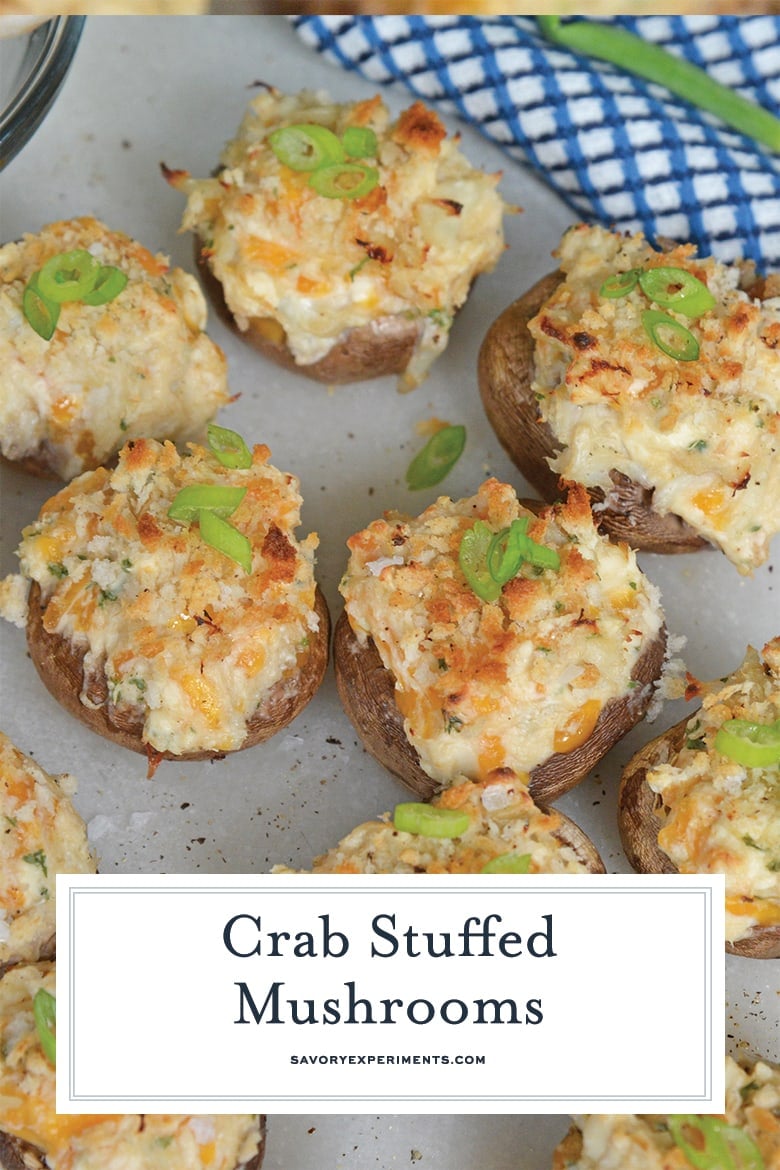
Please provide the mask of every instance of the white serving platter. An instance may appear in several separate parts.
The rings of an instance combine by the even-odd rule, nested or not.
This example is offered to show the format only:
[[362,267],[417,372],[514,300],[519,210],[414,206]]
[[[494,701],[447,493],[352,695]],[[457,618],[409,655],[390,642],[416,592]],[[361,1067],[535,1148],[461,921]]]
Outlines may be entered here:
[[[0,177],[0,238],[12,239],[53,219],[93,213],[192,271],[192,240],[176,234],[184,201],[162,180],[160,161],[201,176],[210,172],[259,80],[284,88],[323,87],[344,101],[370,95],[374,87],[311,54],[284,18],[223,16],[186,18],[90,17],[65,89],[34,138]],[[77,802],[106,872],[263,873],[279,862],[304,867],[352,827],[405,799],[405,790],[366,755],[341,709],[331,674],[305,713],[269,743],[215,763],[163,764],[150,782],[145,760],[91,734],[63,711],[45,690],[27,656],[23,633],[3,623],[0,629],[0,688],[3,730],[51,772],[71,771],[79,780]],[[403,397],[390,380],[329,390],[270,365],[210,317],[210,332],[228,354],[232,392],[241,396],[219,419],[271,447],[274,464],[301,476],[305,529],[319,532],[318,575],[335,618],[341,612],[337,586],[346,561],[345,539],[388,507],[417,512],[433,500],[437,490],[412,494],[404,487],[404,471],[421,440],[415,427],[433,416],[467,424],[467,452],[443,486],[449,495],[469,495],[489,472],[525,488],[487,424],[476,388],[476,356],[486,328],[506,305],[552,267],[550,254],[573,215],[543,184],[467,127],[461,127],[466,155],[486,169],[503,169],[502,193],[524,210],[507,221],[509,250],[493,274],[482,279],[459,317],[448,349],[422,387]],[[415,1166],[454,1170],[549,1170],[551,1150],[568,1125],[564,1117],[272,1117],[268,1170]],[[641,559],[646,573],[661,587],[669,629],[688,638],[683,657],[692,673],[705,679],[727,673],[741,661],[747,642],[759,646],[780,631],[772,562],[746,580],[717,553]],[[780,963],[726,959],[728,1047],[780,1060]],[[610,871],[628,872],[614,820],[620,767],[638,747],[685,713],[680,703],[667,705],[654,725],[637,727],[560,806],[593,837]],[[19,530],[34,519],[53,487],[4,465],[0,470],[2,496],[0,574],[14,571]],[[655,1012],[663,1027],[663,1004],[675,991],[668,985],[638,1010]],[[410,99],[400,87],[384,94],[398,110]],[[587,1061],[574,1042],[562,1060]],[[507,1054],[507,1077],[523,1055]]]

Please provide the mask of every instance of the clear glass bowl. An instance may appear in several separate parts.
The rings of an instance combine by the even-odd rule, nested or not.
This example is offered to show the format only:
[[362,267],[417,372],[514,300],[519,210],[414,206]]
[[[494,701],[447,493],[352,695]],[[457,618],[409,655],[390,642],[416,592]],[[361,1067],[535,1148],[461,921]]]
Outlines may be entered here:
[[85,17],[55,17],[27,32],[0,39],[0,171],[10,162],[32,136],[52,104],[68,72],[82,32]]

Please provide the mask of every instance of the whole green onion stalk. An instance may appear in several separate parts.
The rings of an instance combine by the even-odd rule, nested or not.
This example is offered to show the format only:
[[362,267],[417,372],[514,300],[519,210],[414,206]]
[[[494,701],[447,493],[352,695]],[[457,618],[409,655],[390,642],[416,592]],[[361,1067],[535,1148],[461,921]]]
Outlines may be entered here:
[[768,146],[775,152],[780,152],[780,119],[715,80],[704,70],[657,45],[648,43],[622,28],[579,19],[564,22],[560,16],[539,16],[537,21],[541,31],[548,39],[575,52],[609,62],[665,87],[691,104],[714,114],[727,124],[749,137]]

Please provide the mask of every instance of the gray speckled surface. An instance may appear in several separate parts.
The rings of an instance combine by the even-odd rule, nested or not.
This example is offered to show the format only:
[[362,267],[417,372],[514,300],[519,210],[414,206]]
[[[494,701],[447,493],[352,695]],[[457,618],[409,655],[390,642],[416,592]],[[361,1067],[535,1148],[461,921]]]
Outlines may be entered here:
[[[63,93],[34,139],[0,178],[0,235],[7,240],[53,219],[92,212],[191,269],[191,240],[176,234],[183,201],[160,177],[159,162],[205,175],[240,119],[253,82],[261,79],[288,89],[321,84],[343,100],[371,93],[367,84],[320,61],[300,45],[285,20],[275,17],[178,18],[91,18]],[[217,763],[162,765],[153,781],[145,780],[145,760],[84,731],[45,691],[26,655],[23,633],[4,624],[0,630],[0,680],[4,727],[16,743],[51,771],[70,771],[79,778],[78,807],[87,820],[105,872],[261,873],[280,861],[303,867],[358,822],[403,800],[403,790],[364,754],[340,707],[331,676],[296,723],[267,744]],[[275,464],[301,475],[305,526],[321,535],[318,574],[335,616],[340,611],[337,592],[348,536],[388,506],[419,511],[436,493],[409,494],[402,481],[411,454],[420,444],[414,426],[433,415],[468,425],[468,450],[445,485],[452,496],[469,494],[488,471],[523,486],[495,439],[482,413],[474,374],[478,345],[488,325],[511,300],[551,267],[550,253],[572,216],[544,187],[466,128],[463,145],[471,160],[490,169],[504,168],[503,194],[525,210],[508,221],[509,250],[494,274],[483,278],[459,318],[449,348],[426,383],[413,394],[398,397],[391,380],[332,392],[270,366],[212,320],[209,331],[228,353],[233,391],[241,397],[219,420],[271,445]],[[413,1165],[469,1170],[478,1163],[492,1170],[544,1170],[567,1121],[559,1117],[365,1117],[272,1118],[267,1164],[272,1170]],[[643,567],[662,590],[669,628],[687,636],[686,663],[700,678],[721,675],[738,665],[748,640],[760,645],[778,631],[776,589],[772,563],[747,581],[715,552],[677,558],[643,557]],[[727,959],[727,1032],[731,1048],[748,1047],[780,1060],[780,964]],[[627,871],[615,824],[615,795],[621,766],[638,746],[682,715],[680,704],[667,706],[654,726],[637,727],[560,806],[590,833],[612,871]],[[33,519],[52,487],[5,466],[0,469],[2,496],[0,573],[13,572],[19,528]],[[654,1013],[675,989],[659,987]],[[399,108],[406,95],[389,90],[388,100]],[[570,1059],[583,1061],[574,1043]]]

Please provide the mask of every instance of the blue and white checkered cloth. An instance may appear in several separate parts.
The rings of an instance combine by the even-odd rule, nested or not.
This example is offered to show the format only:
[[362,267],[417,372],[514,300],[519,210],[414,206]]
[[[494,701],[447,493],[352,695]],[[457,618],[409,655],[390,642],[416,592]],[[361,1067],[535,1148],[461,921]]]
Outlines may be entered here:
[[[780,156],[746,138],[664,90],[608,64],[581,57],[545,41],[532,17],[333,16],[294,17],[299,36],[332,60],[381,84],[399,80],[419,97],[471,122],[516,160],[527,162],[584,218],[631,231],[642,229],[651,240],[663,237],[689,241],[722,259],[749,258],[765,271],[780,267]],[[706,68],[712,76],[780,116],[780,17],[649,16],[613,18],[613,22]]]

